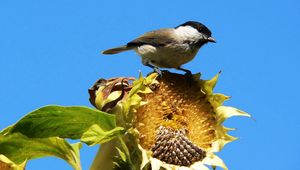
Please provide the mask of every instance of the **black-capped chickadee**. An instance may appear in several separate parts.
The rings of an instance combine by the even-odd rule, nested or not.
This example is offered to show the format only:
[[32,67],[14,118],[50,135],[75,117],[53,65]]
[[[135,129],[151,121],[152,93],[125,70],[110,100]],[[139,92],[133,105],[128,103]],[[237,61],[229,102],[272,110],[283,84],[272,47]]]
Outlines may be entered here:
[[184,64],[190,61],[194,58],[201,46],[209,42],[215,42],[215,39],[211,37],[211,31],[204,25],[198,22],[193,21],[189,21],[174,28],[169,28],[161,29],[149,32],[144,34],[123,46],[118,47],[106,50],[101,53],[106,54],[116,54],[125,51],[129,50],[133,50],[141,56],[143,64],[152,68],[159,72],[158,68],[173,68],[185,71],[188,75],[192,73],[190,71],[181,67]]

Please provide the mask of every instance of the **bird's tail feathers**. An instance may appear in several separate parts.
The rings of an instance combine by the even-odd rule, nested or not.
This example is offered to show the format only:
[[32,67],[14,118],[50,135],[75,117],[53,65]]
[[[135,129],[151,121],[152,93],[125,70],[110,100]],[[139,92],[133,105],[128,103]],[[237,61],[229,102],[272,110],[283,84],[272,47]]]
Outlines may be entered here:
[[102,54],[115,54],[129,50],[133,49],[131,48],[133,47],[129,47],[126,45],[122,46],[119,47],[113,48],[106,50],[102,51]]

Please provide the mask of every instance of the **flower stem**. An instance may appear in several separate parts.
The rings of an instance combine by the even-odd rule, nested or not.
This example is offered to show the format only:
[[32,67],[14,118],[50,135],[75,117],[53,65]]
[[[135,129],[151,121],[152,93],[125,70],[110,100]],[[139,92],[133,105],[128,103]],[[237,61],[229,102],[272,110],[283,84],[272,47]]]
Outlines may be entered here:
[[136,168],[133,164],[131,158],[129,150],[127,146],[122,137],[118,137],[120,143],[122,148],[123,148],[124,151],[128,160],[128,162],[132,170],[135,170]]

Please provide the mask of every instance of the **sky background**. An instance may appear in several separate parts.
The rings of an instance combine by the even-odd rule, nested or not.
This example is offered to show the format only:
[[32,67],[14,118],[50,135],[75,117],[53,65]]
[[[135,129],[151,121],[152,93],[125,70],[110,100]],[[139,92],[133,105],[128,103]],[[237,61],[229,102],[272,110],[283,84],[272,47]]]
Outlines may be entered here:
[[[66,0],[36,1],[32,0],[22,1],[0,0],[0,108],[0,129],[14,123],[27,113],[44,105],[55,104],[68,106],[73,105],[81,105],[90,106],[87,90],[99,77],[107,78],[119,76],[138,76],[139,70],[146,74],[152,70],[141,64],[140,59],[133,51],[111,56],[100,55],[101,50],[124,44],[145,32],[156,29],[176,26],[189,20],[193,20],[201,22],[211,29],[217,43],[204,46],[193,61],[183,66],[193,72],[201,72],[204,79],[208,79],[215,75],[219,70],[223,70],[215,91],[233,96],[225,105],[234,106],[252,114],[254,120],[245,118],[231,118],[224,125],[238,129],[230,134],[241,138],[228,145],[218,154],[226,163],[230,170],[278,170],[287,169],[300,170],[299,164],[300,138],[299,88],[300,84],[299,75],[300,53],[300,0],[202,1],[197,0],[175,1],[147,0],[118,1],[114,0],[106,1],[95,0],[83,1]],[[54,169],[72,170],[70,166],[61,159],[49,157],[29,161],[27,170]],[[81,149],[81,157],[83,169],[88,169],[98,148],[85,146]]]

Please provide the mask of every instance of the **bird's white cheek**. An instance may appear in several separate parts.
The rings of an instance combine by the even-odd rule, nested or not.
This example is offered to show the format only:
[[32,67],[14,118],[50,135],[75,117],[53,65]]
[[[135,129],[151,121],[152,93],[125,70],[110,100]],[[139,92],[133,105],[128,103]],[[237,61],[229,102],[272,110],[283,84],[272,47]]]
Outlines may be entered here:
[[196,30],[195,28],[188,26],[182,26],[175,29],[176,36],[177,34],[178,39],[183,40],[196,41],[202,38],[203,35]]
[[154,46],[150,45],[144,45],[140,46],[135,50],[138,54],[143,55],[145,55],[151,53],[156,53],[157,51],[157,50]]

